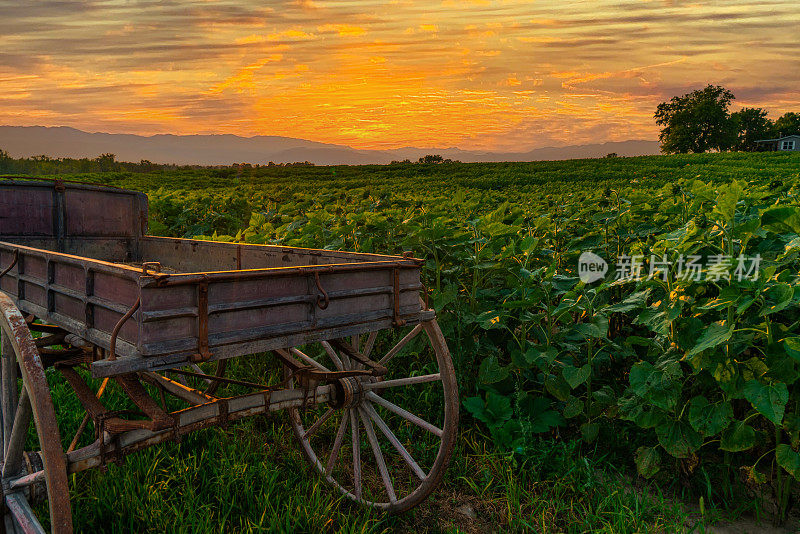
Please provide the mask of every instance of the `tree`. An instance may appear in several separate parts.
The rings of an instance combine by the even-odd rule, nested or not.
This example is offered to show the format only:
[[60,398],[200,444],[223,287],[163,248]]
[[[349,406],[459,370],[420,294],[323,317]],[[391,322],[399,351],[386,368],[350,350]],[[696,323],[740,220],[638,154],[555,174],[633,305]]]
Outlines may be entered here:
[[104,153],[94,160],[99,164],[100,172],[108,172],[116,170],[117,164],[116,166],[115,154],[109,153]]
[[751,151],[757,149],[756,140],[769,138],[772,134],[773,124],[767,116],[767,112],[760,108],[744,108],[739,111],[731,114],[730,118],[732,125],[733,131],[736,132],[736,137],[731,148],[738,151]]
[[441,163],[444,161],[442,155],[427,155],[418,159],[419,164],[429,164],[433,163],[434,164]]
[[656,122],[663,127],[659,135],[662,153],[683,153],[692,152],[699,153],[711,150],[726,150],[730,148],[736,135],[732,129],[728,108],[735,98],[732,92],[720,86],[708,85],[703,89],[672,98],[669,102],[659,104],[655,113]]
[[9,173],[13,172],[12,165],[14,161],[6,151],[0,149],[0,173]]
[[800,113],[788,112],[775,121],[772,131],[772,135],[775,137],[790,135],[800,135]]

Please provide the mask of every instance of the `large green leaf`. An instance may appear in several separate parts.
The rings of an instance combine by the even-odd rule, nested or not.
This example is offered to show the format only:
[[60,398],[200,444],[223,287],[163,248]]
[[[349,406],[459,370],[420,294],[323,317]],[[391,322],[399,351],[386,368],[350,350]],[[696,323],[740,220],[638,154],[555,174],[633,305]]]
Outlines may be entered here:
[[625,298],[622,302],[605,307],[602,311],[609,312],[628,312],[637,309],[642,308],[646,306],[646,301],[651,291],[650,289],[646,289],[646,290],[634,293]]
[[530,346],[524,355],[525,360],[530,364],[535,364],[540,370],[545,370],[554,362],[558,355],[557,349],[553,347],[548,347],[544,350],[540,347],[534,346]]
[[486,330],[491,330],[503,328],[504,324],[504,317],[499,313],[493,310],[484,312],[474,318],[474,322],[478,323],[480,327]]
[[659,471],[661,460],[659,450],[655,447],[647,447],[643,446],[638,448],[635,454],[635,461],[638,474],[647,479],[651,478]]
[[789,436],[793,447],[796,447],[800,446],[800,414],[790,413],[785,414],[782,426],[783,428]]
[[487,357],[481,362],[478,375],[480,384],[491,384],[499,382],[508,377],[509,372],[507,368],[500,365],[495,355]]
[[800,454],[792,449],[788,444],[779,444],[776,449],[776,460],[779,465],[792,475],[795,479],[800,480]]
[[688,457],[698,449],[702,443],[702,436],[697,432],[687,423],[681,420],[668,419],[656,427],[656,433],[660,444],[669,454],[675,457],[682,458]]
[[562,372],[564,378],[571,388],[574,389],[585,382],[591,376],[591,367],[588,363],[579,368],[567,365],[563,367]]
[[498,421],[503,421],[509,419],[513,415],[513,411],[511,407],[511,402],[509,398],[490,391],[487,395],[486,400],[486,412],[489,416],[491,420]]
[[702,334],[693,348],[689,351],[688,355],[693,355],[707,349],[715,347],[729,340],[733,333],[733,325],[728,326],[720,322],[710,324]]
[[549,429],[563,424],[564,420],[559,413],[552,409],[552,401],[547,398],[527,395],[519,401],[520,414],[527,418],[530,424],[530,432],[537,433],[547,432]]
[[786,283],[779,283],[769,288],[766,292],[767,300],[760,311],[760,315],[763,316],[779,312],[783,310],[791,304],[794,293],[793,287]]
[[670,362],[665,366],[657,368],[648,362],[639,362],[631,368],[629,376],[631,388],[636,394],[653,404],[665,410],[670,410],[674,408],[679,398],[681,390],[681,383],[679,379],[681,375],[680,365],[676,362]]
[[721,438],[720,447],[723,451],[738,452],[750,449],[755,445],[756,437],[755,431],[753,428],[742,421],[735,421],[723,431]]
[[598,423],[588,422],[580,425],[580,431],[583,439],[588,443],[593,443],[597,438],[599,434],[600,427]]
[[788,401],[789,395],[787,385],[781,382],[777,382],[772,384],[763,384],[759,381],[754,379],[745,383],[743,390],[744,397],[748,400],[757,411],[776,424],[780,424],[784,414],[785,406]]
[[790,233],[800,234],[800,208],[784,206],[770,209],[764,212],[761,216],[761,226],[776,233]]
[[783,340],[784,347],[788,355],[800,363],[800,337],[788,337]]
[[736,205],[743,192],[742,183],[734,180],[730,183],[719,187],[718,191],[717,202],[714,211],[723,217],[723,221],[730,223],[734,217]]
[[583,413],[584,409],[584,402],[580,399],[571,395],[570,395],[568,399],[562,412],[563,416],[568,419],[575,417]]
[[570,389],[569,385],[561,375],[549,375],[545,380],[545,387],[557,400],[566,401],[570,395]]
[[688,419],[693,428],[705,437],[713,436],[728,426],[733,418],[733,411],[729,402],[724,401],[716,403],[709,403],[705,397],[701,396],[697,396],[691,399],[688,412]]
[[480,420],[486,422],[484,413],[485,411],[485,404],[483,399],[478,396],[466,398],[463,402],[463,404],[467,411],[475,417]]

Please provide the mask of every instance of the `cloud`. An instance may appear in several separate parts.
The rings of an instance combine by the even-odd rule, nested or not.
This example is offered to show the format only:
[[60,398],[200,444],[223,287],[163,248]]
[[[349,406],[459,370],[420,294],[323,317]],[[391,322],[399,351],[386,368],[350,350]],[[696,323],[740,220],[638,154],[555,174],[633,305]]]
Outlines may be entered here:
[[363,27],[345,24],[332,24],[328,23],[317,27],[317,30],[323,33],[336,33],[341,36],[360,36],[366,33],[366,31]]
[[237,0],[142,0],[130,2],[46,0],[41,2],[0,2],[0,123],[58,125],[134,133],[221,133],[285,135],[363,147],[419,145],[522,150],[559,142],[619,140],[628,137],[656,137],[652,111],[663,99],[712,83],[724,84],[737,94],[737,105],[763,106],[774,116],[800,108],[800,96],[796,88],[800,42],[794,38],[800,19],[796,4],[787,0],[757,1],[631,2],[557,3],[551,0],[393,2],[290,0],[269,3]]

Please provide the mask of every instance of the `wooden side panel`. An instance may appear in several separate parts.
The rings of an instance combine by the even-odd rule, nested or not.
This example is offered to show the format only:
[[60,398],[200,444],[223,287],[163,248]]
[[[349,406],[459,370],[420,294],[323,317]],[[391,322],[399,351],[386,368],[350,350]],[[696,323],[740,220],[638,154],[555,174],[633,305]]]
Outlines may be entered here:
[[141,193],[126,190],[81,184],[33,181],[7,181],[0,181],[0,241],[19,243],[31,247],[106,261],[119,262],[135,261],[139,254],[139,241],[146,231],[147,215],[147,197]]
[[235,272],[224,278],[209,274],[206,281],[193,284],[142,288],[142,326],[139,349],[144,356],[161,356],[172,353],[196,353],[200,347],[201,320],[199,290],[200,284],[208,284],[207,332],[210,351],[224,350],[225,354],[236,354],[236,346],[241,345],[241,354],[245,354],[249,343],[290,336],[311,336],[317,331],[364,325],[365,331],[380,321],[419,317],[420,267],[407,266],[397,269],[397,288],[400,300],[395,310],[395,269],[391,266],[361,270],[332,267],[321,271],[295,270],[278,273],[266,271],[260,275],[237,278]]
[[395,259],[391,256],[311,249],[293,248],[268,245],[255,245],[147,236],[140,241],[141,261],[158,261],[169,270],[182,273],[190,273],[320,265],[383,261]]
[[233,244],[206,241],[162,238],[154,238],[149,236],[141,241],[141,262],[158,262],[169,271],[184,273],[237,270],[237,246]]
[[137,196],[130,194],[116,194],[112,191],[83,190],[70,188],[64,192],[66,235],[74,237],[133,237],[140,227],[137,200]]
[[54,196],[52,188],[23,186],[0,185],[0,236],[50,236],[55,235],[54,220]]
[[[109,348],[112,331],[117,323],[139,298],[138,271],[73,256],[0,243],[0,264],[9,265],[14,259],[16,250],[17,263],[0,281],[0,290],[14,297],[20,309],[50,323],[57,325],[102,347]],[[136,314],[120,330],[118,346],[122,354],[134,355],[139,333],[138,318]]]

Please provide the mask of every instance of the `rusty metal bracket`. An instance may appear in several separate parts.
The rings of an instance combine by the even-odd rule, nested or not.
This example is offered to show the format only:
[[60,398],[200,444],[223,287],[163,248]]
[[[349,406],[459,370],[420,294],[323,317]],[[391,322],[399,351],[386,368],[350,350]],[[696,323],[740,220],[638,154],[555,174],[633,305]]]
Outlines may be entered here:
[[191,356],[191,360],[196,363],[208,361],[212,355],[209,349],[209,328],[208,324],[209,318],[208,300],[209,288],[209,283],[206,276],[198,283],[197,292],[197,311],[198,325],[197,336],[198,340],[197,353]]
[[219,413],[218,417],[219,425],[224,429],[226,429],[228,425],[228,415],[229,413],[228,400],[224,398],[214,402],[217,404]]
[[162,266],[160,262],[143,262],[142,265],[142,274],[146,276],[150,274],[147,269],[151,269],[157,273],[162,273]]
[[317,288],[320,291],[321,295],[317,295],[317,300],[316,304],[320,309],[325,310],[329,305],[330,300],[328,294],[322,286],[320,279],[319,272],[315,272],[314,275]]
[[399,277],[400,271],[398,267],[394,267],[392,279],[393,285],[393,320],[392,322],[395,327],[401,327],[405,325],[406,321],[400,318],[400,275]]
[[117,338],[120,331],[123,326],[138,309],[141,303],[141,299],[137,298],[136,302],[116,324],[112,332],[108,360],[116,360],[116,351],[115,353]]

